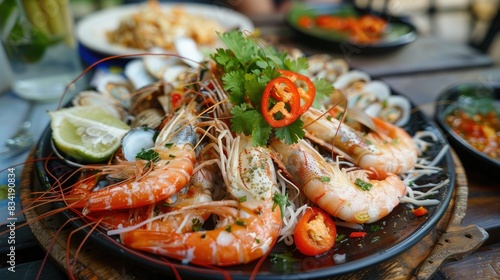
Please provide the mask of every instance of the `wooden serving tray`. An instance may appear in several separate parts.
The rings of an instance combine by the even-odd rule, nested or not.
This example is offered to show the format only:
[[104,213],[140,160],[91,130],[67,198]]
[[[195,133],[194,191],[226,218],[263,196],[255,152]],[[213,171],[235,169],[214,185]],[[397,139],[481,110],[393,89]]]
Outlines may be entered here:
[[[478,249],[488,237],[487,232],[475,225],[471,225],[464,227],[460,225],[464,217],[467,208],[468,186],[466,175],[461,163],[456,154],[452,151],[456,174],[454,194],[445,213],[434,229],[418,243],[408,250],[397,257],[377,265],[359,270],[353,273],[331,278],[334,279],[430,279],[445,261],[462,259]],[[38,218],[50,208],[50,204],[45,207],[36,207],[24,212],[28,224],[40,245],[61,268],[79,279],[149,279],[160,276],[139,267],[133,267],[124,260],[103,249],[91,240],[81,231],[75,231],[59,214],[44,219]],[[21,203],[25,209],[31,202],[34,189],[33,177],[35,176],[33,163],[28,163],[24,167],[21,177]],[[28,158],[27,162],[35,156],[33,151]],[[79,248],[81,243],[85,243],[83,247]]]

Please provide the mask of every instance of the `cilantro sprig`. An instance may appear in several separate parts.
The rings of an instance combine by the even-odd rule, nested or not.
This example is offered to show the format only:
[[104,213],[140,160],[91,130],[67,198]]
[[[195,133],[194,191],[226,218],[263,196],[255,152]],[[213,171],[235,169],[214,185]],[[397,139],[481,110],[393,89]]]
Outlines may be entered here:
[[[263,93],[268,83],[281,75],[277,69],[288,70],[303,74],[307,74],[308,63],[307,58],[303,57],[293,60],[287,57],[287,53],[277,51],[274,47],[264,46],[256,41],[243,35],[242,31],[232,31],[224,33],[217,33],[227,48],[219,48],[211,56],[223,74],[221,78],[223,82],[223,88],[229,95],[229,99],[234,105],[232,110],[231,129],[236,133],[241,133],[251,136],[253,145],[258,146],[265,146],[273,135],[288,144],[296,143],[306,135],[303,129],[303,123],[300,118],[285,127],[275,128],[268,124],[262,115],[260,105]],[[333,86],[322,79],[313,81],[316,88],[315,103],[333,93]]]

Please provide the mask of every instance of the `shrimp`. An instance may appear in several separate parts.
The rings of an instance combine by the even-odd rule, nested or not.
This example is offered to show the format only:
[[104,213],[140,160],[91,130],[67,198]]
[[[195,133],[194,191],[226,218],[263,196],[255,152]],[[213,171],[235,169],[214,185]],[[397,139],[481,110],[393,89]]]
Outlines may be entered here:
[[151,223],[148,229],[158,230],[184,232],[190,231],[195,226],[201,225],[208,219],[210,215],[207,211],[187,210],[182,209],[193,205],[197,205],[207,203],[213,201],[212,197],[215,180],[216,171],[211,165],[212,161],[207,158],[213,153],[208,149],[203,149],[198,158],[196,170],[190,180],[188,184],[175,195],[169,198],[163,205],[159,205],[158,208],[166,208],[165,213],[179,212],[179,215],[168,215],[163,221],[156,220]]
[[[83,208],[82,212],[84,215],[94,211],[136,208],[165,200],[176,193],[187,184],[192,175],[196,159],[194,147],[196,143],[196,136],[193,126],[189,123],[190,119],[187,110],[180,110],[179,114],[171,120],[169,124],[163,128],[156,139],[155,146],[151,149],[157,157],[143,164],[137,164],[143,167],[138,173],[139,175],[111,185],[96,191],[92,191],[88,189],[85,193],[80,186],[75,186],[79,189],[65,199],[72,207],[78,209]],[[106,174],[119,172],[131,167],[129,165],[119,165],[101,166],[102,174]],[[142,170],[150,165],[149,169],[145,174],[141,174]]]
[[415,166],[418,155],[418,149],[412,138],[406,131],[401,128],[377,118],[371,117],[374,123],[377,131],[370,131],[364,135],[345,124],[334,118],[323,117],[320,112],[311,108],[301,116],[305,124],[306,135],[309,139],[337,152],[361,168],[374,170],[382,175],[385,173],[400,174],[409,171]]
[[[271,146],[282,156],[282,161],[287,171],[304,195],[328,213],[347,222],[358,223],[372,223],[388,215],[399,203],[399,198],[405,195],[406,187],[399,177],[393,174],[388,174],[382,179],[372,179],[369,171],[360,169],[354,170],[341,168],[338,163],[329,163],[312,147],[305,140],[299,140],[298,144],[288,145],[275,139],[271,141]],[[370,186],[364,189],[359,185]]]
[[230,142],[230,148],[226,159],[224,150],[219,151],[221,170],[228,192],[235,199],[210,202],[188,207],[201,212],[206,211],[220,217],[221,221],[212,229],[206,229],[182,233],[170,232],[165,229],[141,229],[125,232],[121,234],[122,243],[129,247],[170,257],[192,263],[225,266],[247,263],[265,255],[269,252],[277,239],[281,228],[281,213],[278,207],[274,207],[273,197],[277,187],[277,180],[273,162],[270,156],[270,149],[266,147],[253,147],[249,138],[245,136],[239,136]]

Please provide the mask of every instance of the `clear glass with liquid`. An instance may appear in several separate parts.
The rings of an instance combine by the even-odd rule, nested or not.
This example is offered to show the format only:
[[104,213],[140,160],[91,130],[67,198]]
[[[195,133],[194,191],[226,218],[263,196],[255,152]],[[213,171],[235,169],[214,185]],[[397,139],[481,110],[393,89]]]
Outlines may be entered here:
[[42,0],[38,1],[26,0],[0,2],[0,9],[7,15],[4,19],[0,19],[0,31],[3,47],[12,72],[11,86],[13,91],[22,98],[39,101],[56,100],[62,97],[68,86],[70,94],[82,85],[83,80],[70,86],[70,84],[82,71],[76,47],[73,30],[73,19],[71,13],[69,0]]

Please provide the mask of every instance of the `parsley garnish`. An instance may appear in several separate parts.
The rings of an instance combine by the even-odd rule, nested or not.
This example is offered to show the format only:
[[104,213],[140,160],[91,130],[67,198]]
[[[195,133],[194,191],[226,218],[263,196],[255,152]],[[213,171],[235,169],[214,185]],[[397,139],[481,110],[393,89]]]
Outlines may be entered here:
[[320,179],[321,182],[330,182],[331,178],[327,176],[322,176]]
[[[242,133],[251,137],[254,146],[265,146],[272,135],[288,144],[295,143],[304,137],[303,123],[300,118],[286,127],[276,128],[271,127],[262,116],[260,104],[265,87],[273,79],[280,76],[278,69],[288,70],[303,74],[307,74],[308,63],[307,58],[303,57],[293,60],[289,59],[286,52],[278,52],[275,48],[263,46],[243,35],[242,31],[233,31],[218,34],[227,49],[219,48],[211,56],[223,73],[222,78],[224,90],[228,92],[230,102],[234,104],[232,111],[231,130],[236,133]],[[316,90],[314,104],[320,104],[322,99],[330,95],[333,91],[332,85],[323,79],[313,80]]]
[[358,178],[356,178],[356,180],[355,184],[361,188],[362,190],[369,191],[373,185],[370,183],[364,181]]

